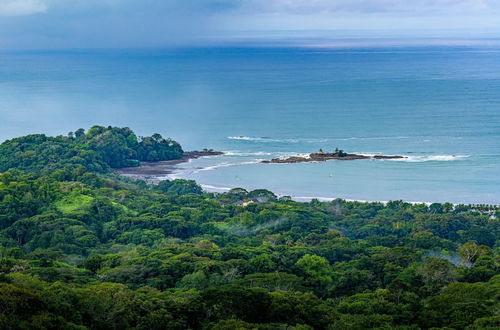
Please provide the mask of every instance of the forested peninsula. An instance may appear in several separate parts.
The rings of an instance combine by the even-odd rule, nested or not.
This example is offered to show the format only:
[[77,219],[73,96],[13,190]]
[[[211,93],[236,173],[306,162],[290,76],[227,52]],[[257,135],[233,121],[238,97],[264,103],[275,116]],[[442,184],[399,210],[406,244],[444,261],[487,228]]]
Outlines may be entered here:
[[174,180],[151,184],[119,175],[114,169],[138,166],[142,163],[183,159],[185,153],[179,143],[156,134],[149,137],[138,137],[128,128],[94,126],[87,131],[80,129],[65,136],[49,137],[39,134],[7,140],[0,145],[0,329],[394,329],[498,329],[500,325],[500,305],[499,208],[491,205],[413,204],[397,201],[374,203],[336,201],[299,203],[265,190],[249,191],[239,188],[220,194],[204,192],[194,180]]

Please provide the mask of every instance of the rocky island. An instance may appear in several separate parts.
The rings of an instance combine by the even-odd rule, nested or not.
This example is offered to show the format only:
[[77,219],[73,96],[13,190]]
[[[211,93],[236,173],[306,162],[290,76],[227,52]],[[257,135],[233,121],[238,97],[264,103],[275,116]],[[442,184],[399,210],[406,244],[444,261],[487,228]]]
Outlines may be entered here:
[[269,160],[263,160],[262,163],[291,163],[314,162],[321,162],[331,160],[350,160],[373,159],[402,159],[407,157],[396,155],[375,155],[373,156],[369,155],[353,154],[347,153],[337,148],[336,147],[335,152],[331,153],[324,152],[321,148],[318,153],[311,153],[306,157],[298,156],[294,156],[287,158],[276,158]]

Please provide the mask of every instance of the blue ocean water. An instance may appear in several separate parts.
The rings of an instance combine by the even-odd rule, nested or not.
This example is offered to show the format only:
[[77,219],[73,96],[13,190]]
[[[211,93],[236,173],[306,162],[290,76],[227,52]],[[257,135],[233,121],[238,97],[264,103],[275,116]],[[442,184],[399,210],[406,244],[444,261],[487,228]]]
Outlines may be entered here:
[[[267,188],[280,194],[298,197],[336,197],[364,200],[395,200],[467,203],[500,203],[500,47],[394,47],[384,48],[322,49],[316,48],[220,48],[123,50],[93,51],[0,52],[0,140],[35,132],[57,134],[96,124],[127,126],[144,135],[157,132],[177,140],[188,150],[208,147],[229,152],[225,156],[199,159],[183,165],[174,176],[194,179],[209,188]],[[321,148],[328,151],[337,147],[352,152],[374,154],[395,154],[409,156],[406,160],[362,161],[292,164],[260,164],[259,160],[313,152]]]

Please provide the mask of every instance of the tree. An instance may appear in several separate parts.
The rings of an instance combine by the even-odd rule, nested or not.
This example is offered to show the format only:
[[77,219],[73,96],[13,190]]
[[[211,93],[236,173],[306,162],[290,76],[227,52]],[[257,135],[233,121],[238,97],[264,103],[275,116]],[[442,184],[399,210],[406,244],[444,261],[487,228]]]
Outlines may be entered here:
[[75,138],[80,138],[84,136],[85,134],[85,130],[82,128],[80,128],[76,130],[74,134],[75,136]]
[[201,270],[200,270],[190,274],[186,275],[182,278],[178,284],[179,287],[190,288],[194,288],[200,290],[201,290],[207,287],[209,283],[206,274]]
[[291,325],[306,324],[316,329],[326,329],[333,321],[337,315],[333,308],[320,299],[312,293],[279,291],[271,293],[272,303],[269,309],[270,316],[268,317],[274,322],[278,322],[287,323]]
[[155,188],[164,192],[169,195],[173,195],[178,196],[190,194],[195,194],[199,195],[203,193],[202,188],[195,181],[191,180],[176,179],[172,181],[168,180],[161,181]]
[[217,288],[209,288],[201,293],[201,297],[204,304],[204,308],[210,320],[231,319],[238,319],[252,323],[266,322],[269,318],[268,313],[271,302],[271,298],[264,290],[256,288],[243,288],[229,285]]
[[344,152],[344,150],[337,148],[335,148],[334,154],[339,157],[343,157],[347,156],[347,153]]
[[252,191],[248,193],[247,198],[251,199],[255,199],[260,202],[264,203],[277,200],[277,196],[275,194],[268,190],[264,189],[258,189]]
[[425,263],[420,265],[416,269],[416,273],[421,276],[423,281],[430,291],[430,292],[435,293],[439,291],[444,286],[457,280],[458,275],[455,267],[448,261],[444,259],[433,257],[427,257]]
[[485,256],[490,254],[490,248],[484,245],[479,245],[479,246],[472,242],[468,242],[459,247],[458,252],[462,259],[465,263],[470,265],[474,264],[477,259],[481,256]]
[[321,256],[313,255],[306,254],[298,260],[296,264],[297,268],[301,270],[305,277],[306,283],[310,285],[317,286],[326,287],[332,283],[332,270],[328,260]]
[[461,283],[459,282],[453,283],[446,287],[439,295],[431,297],[426,301],[426,307],[421,314],[421,325],[425,327],[439,327],[446,326],[458,329],[462,329],[471,324],[476,320],[480,318],[484,318],[493,316],[494,306],[498,304],[493,297],[498,294],[498,283],[493,279],[488,283]]

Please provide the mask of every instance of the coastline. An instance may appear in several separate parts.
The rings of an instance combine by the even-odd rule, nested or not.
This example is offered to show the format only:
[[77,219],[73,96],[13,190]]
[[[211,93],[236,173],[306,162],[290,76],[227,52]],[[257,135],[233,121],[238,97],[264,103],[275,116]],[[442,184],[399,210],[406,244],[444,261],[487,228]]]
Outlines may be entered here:
[[[318,200],[321,202],[331,202],[337,200],[342,200],[348,202],[371,203],[379,203],[385,205],[392,201],[400,201],[396,199],[394,200],[377,200],[357,199],[338,197],[309,196],[299,196],[287,194],[279,194],[273,191],[277,196],[279,198],[286,196],[289,196],[293,201],[301,203],[307,203],[313,200]],[[483,203],[463,203],[441,202],[419,201],[414,201],[402,200],[402,202],[407,203],[413,205],[424,205],[428,207],[434,203],[441,204],[448,203],[454,206],[454,207],[458,206],[463,205],[469,206],[474,209],[474,207],[479,205],[483,205]],[[204,191],[217,193],[221,193],[229,191],[234,188],[217,186],[205,184],[200,184]],[[495,209],[500,209],[500,204],[486,204],[497,208]],[[490,212],[494,212],[494,210],[490,210]],[[244,187],[237,187],[242,188],[247,189]]]
[[[141,179],[151,183],[158,183],[164,178],[179,170],[178,165],[202,157],[210,157],[228,154],[228,152],[214,151],[191,151],[184,153],[183,157],[179,159],[147,162],[141,162],[139,166],[133,167],[127,167],[116,169],[116,172],[124,176],[136,179]],[[302,156],[293,156],[285,158],[275,158],[268,160],[260,160],[259,163],[266,164],[290,164],[306,162],[321,162],[331,160],[352,160],[375,159],[383,160],[390,159],[405,159],[405,156],[366,155],[362,154],[348,154],[342,155],[327,153],[320,154],[316,153],[312,153],[304,157]]]
[[[185,172],[185,168],[179,167],[180,164],[187,163],[202,157],[212,157],[225,155],[229,155],[232,153],[228,151],[226,152],[186,152],[184,156],[180,159],[154,162],[141,162],[141,166],[117,169],[116,172],[122,175],[130,178],[143,180],[154,185],[165,180],[172,180],[176,178],[187,179],[193,179],[186,175],[177,177],[175,174]],[[360,199],[337,196],[304,196],[299,194],[295,194],[282,191],[276,191],[272,190],[278,197],[289,196],[296,202],[309,202],[314,199],[327,202],[339,199],[351,202],[372,203],[378,203],[387,204],[390,200]],[[197,182],[206,192],[224,193],[237,186],[223,186],[212,183],[207,183]],[[498,203],[475,201],[463,202],[457,200],[449,203],[453,205],[478,205],[483,204],[500,205]],[[448,201],[428,201],[408,200],[395,198],[391,200],[402,200],[413,205],[424,204],[428,206],[434,203],[444,203]],[[239,185],[238,187],[251,190],[253,188]],[[404,157],[403,160],[407,160],[408,156],[397,156],[399,161],[399,157]],[[196,170],[202,170],[206,167],[196,167]],[[262,160],[254,163],[256,164],[263,163]]]
[[[161,167],[161,169],[155,170],[153,168],[152,172],[158,171],[159,175],[155,174],[137,173],[138,174],[129,173],[119,173],[125,176],[134,178],[144,180],[150,183],[156,184],[167,179],[168,176],[173,174],[181,169],[172,165],[184,163],[193,160],[189,159],[187,160],[176,160],[177,162],[170,161],[152,162],[152,168]],[[289,196],[294,201],[304,203],[310,202],[315,199],[324,202],[330,202],[339,199],[348,202],[373,203],[380,203],[386,205],[390,200],[378,200],[360,199],[340,197],[310,196],[300,196],[284,193],[278,193],[273,191],[278,197]],[[240,188],[247,189],[247,187],[227,187],[201,183],[197,182],[206,192],[219,193],[227,192],[235,188]],[[485,204],[480,202],[470,203],[446,202],[416,201],[402,200],[403,202],[415,205],[423,204],[429,206],[435,203],[443,204],[444,203],[449,203],[454,206],[463,205],[478,205]],[[500,206],[500,204],[490,204],[496,206]],[[143,168],[148,168],[149,164],[148,164]],[[391,201],[395,201],[398,199],[395,199]]]
[[[297,196],[286,194],[276,194],[278,197],[289,196],[291,197],[291,200],[298,202],[309,202],[316,199],[322,202],[330,202],[338,199],[343,200],[349,202],[372,203],[379,203],[386,204],[390,201],[372,200],[354,199],[338,197],[333,197],[311,196]],[[229,191],[234,188],[217,186],[205,184],[200,184],[204,191],[210,192],[221,193]],[[424,204],[428,206],[434,202],[412,201],[403,201],[409,203],[413,205]],[[450,203],[454,205],[458,205],[460,204]]]
[[[169,176],[180,170],[176,165],[189,162],[194,159],[213,156],[224,155],[226,152],[214,152],[214,154],[206,155],[199,152],[186,152],[184,156],[180,159],[163,161],[149,162],[141,162],[141,165],[137,167],[129,167],[117,169],[116,170],[119,174],[130,178],[139,179],[155,184],[159,183]],[[377,202],[385,204],[389,201],[362,200],[360,199],[352,199],[337,197],[323,197],[319,196],[315,197],[305,196],[290,196],[293,201],[300,202],[309,202],[314,199],[327,202],[339,199],[352,202],[359,202],[368,203]],[[204,191],[219,193],[226,192],[234,188],[218,186],[209,184],[200,184]],[[429,205],[433,203],[429,202],[408,202],[412,204],[424,204]],[[280,197],[290,195],[284,194],[276,194]]]
[[194,159],[197,159],[201,157],[210,157],[224,155],[224,152],[216,151],[191,151],[189,152],[185,152],[182,158],[178,159],[161,161],[147,162],[141,162],[140,166],[134,167],[127,167],[115,169],[116,172],[123,176],[135,179],[140,179],[152,183],[158,183],[168,176],[179,170],[179,169],[176,165],[189,162]]

